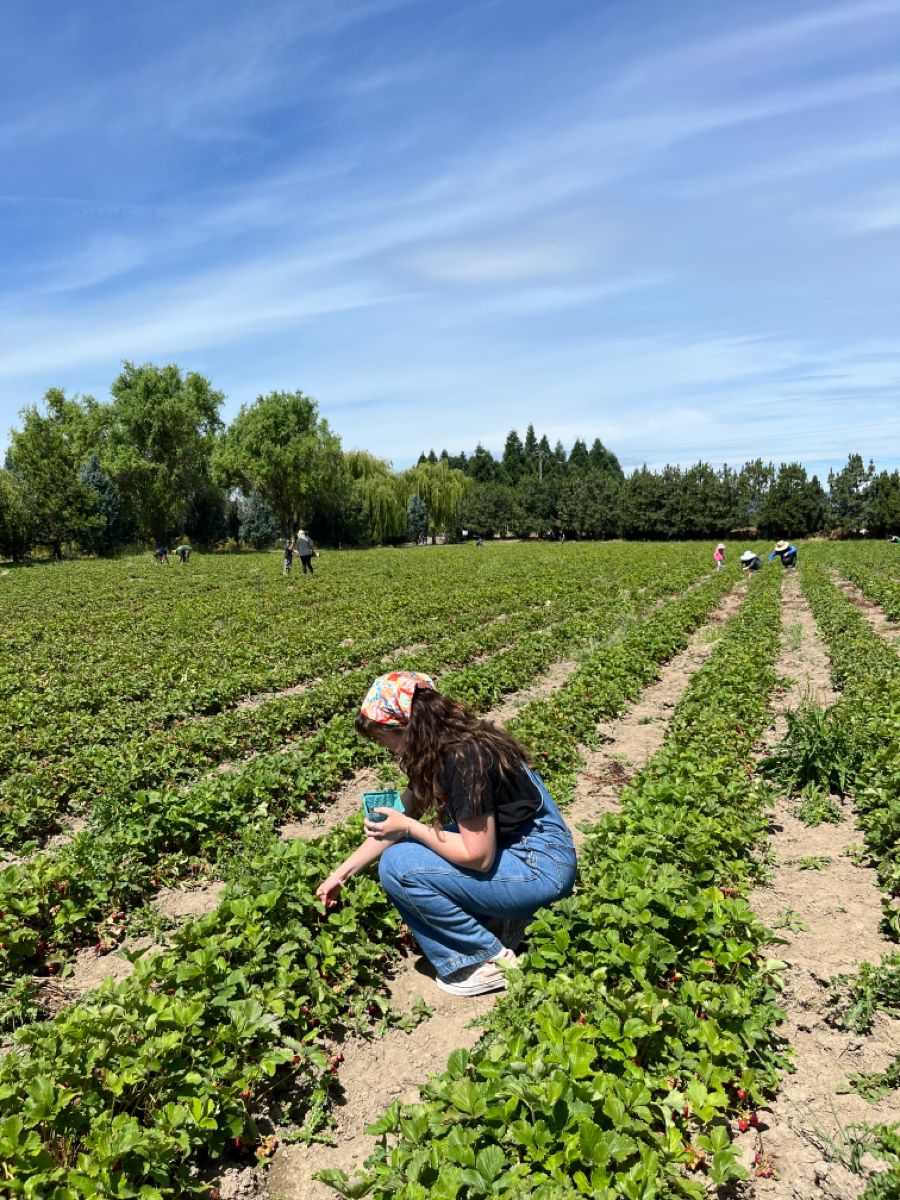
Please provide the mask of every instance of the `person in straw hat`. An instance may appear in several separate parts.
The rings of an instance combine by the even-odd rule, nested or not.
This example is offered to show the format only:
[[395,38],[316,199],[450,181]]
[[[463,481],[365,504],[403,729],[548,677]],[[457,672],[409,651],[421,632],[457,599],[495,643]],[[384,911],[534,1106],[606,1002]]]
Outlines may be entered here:
[[716,569],[718,573],[723,569],[725,556],[725,544],[720,542],[715,549],[713,557],[716,564]]
[[754,551],[747,549],[740,556],[740,561],[743,569],[750,571],[757,571],[761,569],[761,563],[758,555]]
[[365,819],[365,841],[318,886],[317,895],[327,909],[335,904],[346,882],[378,859],[380,882],[435,969],[438,988],[465,997],[504,989],[504,972],[517,964],[512,947],[535,912],[572,892],[577,871],[573,838],[524,748],[506,729],[481,719],[465,705],[439,692],[430,677],[413,671],[393,671],[376,678],[366,695],[355,721],[357,732],[387,749],[399,762],[411,784],[402,798],[404,809],[377,808]]
[[785,540],[779,540],[767,560],[770,562],[776,557],[780,557],[783,568],[795,567],[797,558],[797,549],[789,542]]

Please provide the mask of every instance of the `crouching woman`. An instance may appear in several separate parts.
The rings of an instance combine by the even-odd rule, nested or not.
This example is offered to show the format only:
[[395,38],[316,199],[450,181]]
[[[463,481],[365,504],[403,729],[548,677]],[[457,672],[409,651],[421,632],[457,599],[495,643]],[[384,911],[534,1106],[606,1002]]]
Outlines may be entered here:
[[524,926],[537,910],[571,893],[577,871],[573,839],[540,777],[530,766],[526,750],[506,731],[477,717],[468,707],[438,692],[429,677],[415,672],[392,672],[378,678],[367,693],[355,722],[358,732],[383,746],[398,759],[411,784],[403,796],[405,812],[383,807],[384,821],[365,823],[366,841],[319,886],[317,894],[326,906],[333,904],[346,881],[377,859],[381,883],[435,969],[439,988],[456,995],[475,995],[505,988],[504,970],[517,963],[513,949]]

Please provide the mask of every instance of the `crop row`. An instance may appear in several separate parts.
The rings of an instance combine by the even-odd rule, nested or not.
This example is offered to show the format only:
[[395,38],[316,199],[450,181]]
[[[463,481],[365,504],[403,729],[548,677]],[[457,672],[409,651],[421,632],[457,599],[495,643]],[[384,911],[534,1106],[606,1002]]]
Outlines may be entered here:
[[900,546],[867,539],[827,543],[817,542],[807,543],[804,549],[803,558],[820,566],[832,568],[849,577],[849,572],[858,569],[874,572],[878,576],[896,581],[900,578]]
[[[250,1114],[275,1089],[291,1084],[296,1112],[314,1112],[340,1066],[316,1047],[332,1022],[381,1005],[377,991],[386,960],[398,953],[396,917],[374,879],[358,877],[339,910],[324,915],[313,888],[360,831],[356,819],[315,842],[272,843],[230,887],[215,913],[176,932],[171,950],[139,962],[133,978],[105,986],[47,1023],[33,1025],[17,1034],[25,1056],[12,1052],[0,1066],[0,1157],[8,1157],[6,1187],[11,1195],[67,1200],[106,1195],[152,1200],[185,1194],[196,1161],[260,1143],[260,1133]],[[547,754],[554,778],[565,779],[576,740],[590,736],[598,720],[616,714],[654,672],[654,661],[678,650],[730,583],[719,576],[625,629],[615,645],[595,648],[556,697],[533,702],[522,714],[521,729],[559,729],[554,716],[569,723]]]
[[[218,864],[231,871],[236,847],[266,833],[275,817],[301,815],[323,802],[359,765],[376,760],[380,753],[372,743],[355,736],[351,714],[334,716],[290,753],[262,754],[240,770],[213,776],[186,789],[140,790],[119,801],[108,800],[95,804],[94,824],[54,854],[40,854],[23,864],[0,871],[0,963],[6,976],[23,971],[55,974],[78,947],[92,941],[105,950],[118,937],[127,911],[144,901],[153,889],[196,868]],[[503,695],[518,690],[557,658],[592,639],[613,634],[631,607],[622,597],[607,597],[601,606],[524,637],[516,646],[479,664],[449,674],[441,680],[447,690],[483,712]],[[32,983],[9,994],[5,1020],[16,1019],[35,987]],[[649,604],[648,592],[638,602]]]
[[[8,775],[0,786],[0,846],[16,846],[26,836],[45,835],[57,828],[61,814],[90,806],[101,798],[121,799],[142,788],[176,784],[198,775],[224,761],[272,749],[288,738],[310,730],[338,711],[347,711],[366,687],[373,669],[364,658],[365,668],[337,673],[311,684],[303,694],[273,698],[252,709],[226,711],[204,719],[192,719],[166,728],[129,730],[129,737],[107,730],[89,742],[70,746],[64,758],[36,762],[27,755],[20,759],[21,769]],[[548,624],[548,610],[531,607],[503,622],[490,622],[495,600],[473,608],[458,624],[443,620],[440,638],[428,648],[429,660],[441,669],[515,641],[524,633]],[[598,589],[594,586],[566,601],[570,612],[596,605]]]
[[900,580],[890,578],[873,569],[857,565],[841,564],[840,570],[848,579],[859,587],[866,597],[882,607],[887,617],[894,622],[900,622]]
[[[361,669],[312,683],[303,695],[273,698],[250,710],[230,710],[212,717],[151,730],[139,723],[120,729],[121,713],[106,727],[101,716],[83,721],[82,734],[66,746],[65,755],[35,760],[27,752],[16,760],[19,767],[0,784],[0,846],[17,846],[25,836],[45,835],[56,828],[63,810],[78,809],[102,797],[122,798],[138,789],[193,778],[223,760],[265,751],[312,727],[336,711],[348,711],[369,680]],[[521,633],[618,597],[638,611],[655,597],[685,587],[697,577],[696,567],[682,563],[662,574],[653,563],[642,562],[615,589],[588,576],[572,582],[568,591],[539,606],[517,607],[518,599],[503,589],[473,595],[465,610],[441,617],[439,626],[415,626],[421,632],[426,628],[438,640],[415,657],[437,671],[514,642]],[[378,639],[355,652],[355,661],[371,672],[370,657],[384,646],[397,647],[411,627],[395,614]],[[508,620],[490,624],[501,604],[510,615]],[[413,657],[409,652],[402,657],[409,664]],[[137,718],[138,712],[128,711],[126,717]]]
[[[422,595],[420,586],[416,595],[391,596],[384,588],[352,589],[350,596],[332,599],[313,612],[309,608],[310,596],[298,597],[298,608],[271,626],[263,637],[238,604],[226,623],[231,641],[251,652],[256,669],[249,674],[232,664],[233,651],[224,654],[216,636],[205,646],[194,631],[187,646],[157,646],[143,641],[141,631],[120,629],[116,624],[81,630],[78,661],[60,682],[45,666],[18,655],[6,699],[0,768],[9,769],[27,766],[30,760],[71,753],[73,746],[105,744],[139,727],[145,732],[199,712],[214,711],[259,687],[284,687],[340,670],[350,669],[405,642],[428,640],[446,631],[446,598],[438,593]],[[472,628],[502,610],[515,614],[536,606],[553,588],[539,588],[532,582],[530,586],[470,589],[469,605],[454,608],[454,623],[459,629]],[[140,656],[130,669],[116,672],[113,662],[119,639]],[[595,582],[582,572],[583,578],[567,579],[569,595]],[[193,695],[189,682],[198,673],[205,679],[204,695]],[[193,614],[197,632],[213,619],[201,609]],[[168,599],[164,593],[146,604],[143,613]],[[138,684],[149,690],[146,698],[140,698]]]
[[[405,642],[426,640],[448,613],[458,614],[485,596],[514,613],[551,596],[563,597],[590,581],[609,584],[643,566],[640,552],[631,547],[575,547],[564,556],[528,546],[499,548],[476,558],[459,547],[438,548],[426,555],[379,552],[329,557],[327,571],[304,586],[287,585],[271,571],[276,564],[264,556],[236,559],[202,558],[188,570],[161,571],[139,558],[113,563],[63,564],[60,569],[19,573],[0,596],[0,766],[9,768],[8,756],[29,753],[38,757],[99,737],[147,729],[194,713],[216,711],[249,693],[281,689],[306,679],[358,665],[363,660]],[[688,562],[699,572],[705,564],[696,548],[671,551],[671,563]]]
[[699,1197],[741,1176],[727,1126],[729,1115],[748,1122],[755,1104],[775,1085],[779,1060],[772,1046],[772,1028],[779,1018],[771,963],[761,954],[767,938],[741,893],[752,867],[751,853],[764,835],[763,794],[747,779],[752,744],[768,721],[767,698],[773,685],[780,579],[769,572],[753,582],[749,598],[681,699],[662,749],[623,794],[621,812],[602,818],[584,845],[578,891],[531,924],[528,955],[509,993],[496,1005],[487,1034],[472,1053],[456,1052],[444,1074],[428,1082],[419,1105],[394,1104],[371,1131],[383,1135],[361,1179],[352,1184],[336,1172],[323,1176],[344,1194],[408,1200],[495,1197],[540,1200]]

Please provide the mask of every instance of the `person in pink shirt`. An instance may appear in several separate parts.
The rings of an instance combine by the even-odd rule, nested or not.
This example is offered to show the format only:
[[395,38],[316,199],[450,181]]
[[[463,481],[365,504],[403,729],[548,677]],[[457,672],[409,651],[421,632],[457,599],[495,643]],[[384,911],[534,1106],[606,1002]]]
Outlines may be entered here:
[[723,543],[719,543],[717,546],[713,556],[716,563],[716,570],[720,572],[723,568],[725,555],[724,556],[725,547]]

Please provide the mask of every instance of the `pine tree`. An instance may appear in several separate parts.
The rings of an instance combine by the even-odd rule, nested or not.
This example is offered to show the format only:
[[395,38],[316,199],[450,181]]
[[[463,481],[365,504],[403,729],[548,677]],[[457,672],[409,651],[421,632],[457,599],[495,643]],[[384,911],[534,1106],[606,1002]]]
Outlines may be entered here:
[[846,465],[839,473],[829,472],[828,478],[830,499],[834,521],[838,527],[849,533],[858,533],[867,526],[867,511],[870,485],[875,476],[874,464],[870,462],[868,468],[865,467],[861,456],[857,454],[850,454]]
[[808,479],[805,468],[800,463],[780,464],[776,478],[766,495],[759,512],[758,526],[761,535],[776,538],[798,538],[810,536],[826,528],[828,520],[828,504],[826,495],[817,478]]
[[590,460],[585,442],[581,439],[576,439],[568,458],[568,470],[570,474],[574,472],[583,473],[589,469],[590,465]]
[[124,534],[123,501],[118,488],[108,474],[102,470],[98,456],[93,453],[81,470],[79,476],[81,484],[96,494],[95,514],[103,518],[103,525],[93,531],[87,540],[87,547],[99,554],[106,555],[113,553],[122,542]]
[[14,563],[21,561],[33,545],[34,522],[30,498],[26,487],[22,479],[14,469],[0,469],[0,555],[11,558]]
[[473,479],[482,484],[496,481],[499,473],[499,468],[491,453],[479,442],[474,453],[468,461],[467,474]]
[[617,479],[621,482],[624,478],[624,473],[616,455],[605,447],[599,438],[595,439],[589,452],[590,463],[594,470]]
[[891,473],[883,471],[872,480],[869,489],[869,501],[868,528],[871,533],[879,536],[900,534],[900,473],[896,470]]
[[502,470],[505,481],[514,488],[526,472],[525,450],[517,431],[511,430],[506,439],[502,460]]
[[271,547],[279,538],[281,532],[275,515],[270,505],[258,492],[251,491],[248,497],[239,502],[240,519],[239,534],[240,540],[259,550]]
[[407,524],[406,539],[417,544],[426,542],[428,531],[428,509],[421,497],[417,494],[410,497],[407,508]]
[[527,429],[523,447],[526,473],[542,475],[542,467],[539,463],[538,456],[538,441],[533,424],[529,423]]

